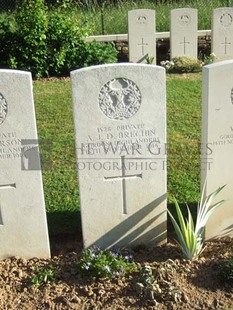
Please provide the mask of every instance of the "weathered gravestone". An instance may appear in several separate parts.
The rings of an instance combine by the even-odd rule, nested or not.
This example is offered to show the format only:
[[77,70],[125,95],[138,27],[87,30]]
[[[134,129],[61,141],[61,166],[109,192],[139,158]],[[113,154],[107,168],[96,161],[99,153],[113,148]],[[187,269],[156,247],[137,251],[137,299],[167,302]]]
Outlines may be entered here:
[[119,64],[117,65],[107,65],[78,70],[71,72],[72,82],[73,104],[76,139],[76,147],[81,205],[81,212],[84,243],[85,247],[96,245],[102,248],[132,246],[140,244],[152,244],[166,241],[166,116],[165,81],[165,73],[162,67],[134,64]]
[[206,226],[206,238],[218,237],[225,234],[233,234],[233,159],[233,74],[233,61],[225,61],[203,67],[203,102],[202,137],[202,186],[207,179],[206,190],[207,196],[221,186],[226,185],[224,189],[216,198],[215,202],[226,199],[226,201],[212,216]]
[[171,10],[170,34],[171,58],[179,56],[185,56],[197,58],[197,10],[189,8],[183,8]]
[[213,53],[217,56],[217,61],[219,61],[233,58],[233,8],[219,8],[214,10],[213,9],[212,22],[212,34],[211,49]]
[[129,53],[129,61],[132,62],[142,63],[146,63],[148,56],[153,56],[155,63],[156,55],[156,33],[155,14],[155,10],[145,9],[138,9],[136,10],[132,10],[128,12],[128,31]]
[[46,258],[50,257],[50,253],[42,183],[41,172],[38,168],[40,167],[35,116],[32,91],[32,83],[31,74],[27,72],[11,70],[0,70],[0,172],[0,258],[4,258],[12,256],[19,256],[27,258],[38,257]]

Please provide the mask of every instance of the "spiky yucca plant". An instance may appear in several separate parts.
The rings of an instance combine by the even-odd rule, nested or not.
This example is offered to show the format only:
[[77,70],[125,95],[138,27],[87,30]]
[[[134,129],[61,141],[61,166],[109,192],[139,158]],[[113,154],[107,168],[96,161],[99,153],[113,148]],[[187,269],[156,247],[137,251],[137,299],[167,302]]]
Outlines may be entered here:
[[215,197],[225,186],[225,185],[213,192],[204,199],[205,191],[205,185],[203,189],[200,202],[197,208],[197,214],[196,225],[195,225],[189,208],[187,205],[188,214],[188,218],[184,219],[182,212],[176,199],[174,199],[178,220],[177,222],[169,210],[168,211],[169,215],[173,224],[174,228],[178,238],[178,242],[185,257],[191,260],[197,257],[201,252],[203,248],[204,240],[204,229],[207,222],[210,217],[214,212],[217,208],[223,204],[225,200],[222,200],[212,205],[212,202]]

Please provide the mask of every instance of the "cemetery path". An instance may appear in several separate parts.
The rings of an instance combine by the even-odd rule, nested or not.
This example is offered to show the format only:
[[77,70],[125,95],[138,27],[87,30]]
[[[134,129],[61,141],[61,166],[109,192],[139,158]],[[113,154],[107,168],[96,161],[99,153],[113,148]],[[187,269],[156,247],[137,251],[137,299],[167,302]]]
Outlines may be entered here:
[[[68,236],[70,240],[59,237],[52,241],[53,258],[49,260],[35,258],[28,260],[16,257],[0,261],[0,309],[74,309],[154,309],[158,310],[167,309],[223,309],[228,310],[233,309],[233,290],[232,283],[223,283],[218,276],[219,265],[224,259],[232,257],[233,249],[233,239],[226,239],[209,242],[198,260],[190,261],[183,259],[177,246],[172,240],[168,244],[155,248],[138,247],[134,253],[135,261],[143,266],[148,265],[153,268],[156,281],[153,286],[148,286],[140,290],[135,283],[143,281],[138,272],[117,280],[111,280],[102,279],[94,283],[77,273],[77,261],[80,256],[82,247],[81,242]],[[35,271],[35,266],[46,267],[49,263],[57,267],[57,279],[53,282],[42,285],[37,288],[30,284],[30,278]]]

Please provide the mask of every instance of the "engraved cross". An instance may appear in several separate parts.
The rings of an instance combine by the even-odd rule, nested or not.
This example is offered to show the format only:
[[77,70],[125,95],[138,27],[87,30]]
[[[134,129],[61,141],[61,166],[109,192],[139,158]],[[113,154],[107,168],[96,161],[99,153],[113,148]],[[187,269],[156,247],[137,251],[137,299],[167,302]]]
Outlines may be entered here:
[[[14,184],[8,184],[0,185],[0,190],[5,189],[12,189],[16,188],[16,183],[12,183]],[[0,225],[4,225],[3,220],[2,214],[1,212],[1,208],[0,211]]]
[[228,42],[227,41],[227,37],[225,37],[225,41],[222,43],[220,44],[225,45],[225,56],[227,53],[227,45],[230,45],[232,43]]
[[186,44],[190,44],[190,42],[187,42],[185,37],[184,36],[184,41],[179,43],[182,44],[183,44],[184,48],[184,56],[186,53]]
[[126,197],[126,181],[127,179],[142,178],[142,173],[140,174],[130,175],[126,175],[125,172],[125,156],[121,156],[121,167],[122,175],[118,176],[106,177],[104,177],[104,180],[109,181],[115,180],[119,180],[123,182],[121,182],[122,188],[122,202],[123,208],[122,206],[123,212],[123,214],[127,214]]
[[144,39],[142,37],[142,42],[136,45],[141,46],[142,50],[142,55],[143,57],[145,53],[144,52],[144,46],[148,46],[148,43],[144,43]]

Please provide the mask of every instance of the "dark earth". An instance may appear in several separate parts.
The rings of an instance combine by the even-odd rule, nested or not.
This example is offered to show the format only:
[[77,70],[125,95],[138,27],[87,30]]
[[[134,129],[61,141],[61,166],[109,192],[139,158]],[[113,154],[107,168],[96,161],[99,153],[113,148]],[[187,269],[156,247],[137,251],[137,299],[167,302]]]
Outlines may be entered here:
[[[36,309],[109,309],[113,310],[130,309],[182,309],[210,309],[221,309],[228,310],[233,309],[233,284],[222,280],[219,274],[219,265],[225,260],[233,257],[233,239],[227,238],[207,242],[205,247],[199,258],[192,261],[185,260],[174,240],[174,236],[170,234],[168,238],[168,243],[157,247],[149,248],[142,246],[135,248],[133,252],[134,259],[140,268],[144,269],[144,266],[150,266],[153,271],[155,282],[150,285],[145,286],[145,280],[142,276],[142,270],[127,275],[123,278],[110,280],[105,278],[94,281],[81,275],[77,268],[77,263],[82,252],[82,242],[78,236],[58,236],[51,238],[52,257],[50,260],[33,258],[29,260],[17,257],[6,259],[0,262],[0,310],[18,309],[16,310]],[[31,284],[31,277],[35,273],[34,266],[42,266],[52,265],[56,267],[57,275],[55,280],[41,285],[37,287]],[[139,288],[137,282],[144,283],[144,288]]]

